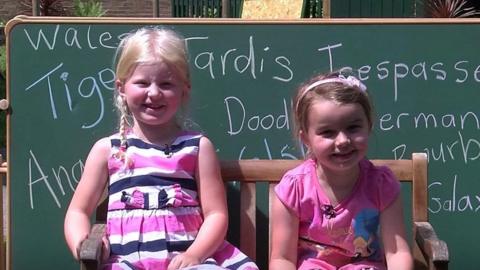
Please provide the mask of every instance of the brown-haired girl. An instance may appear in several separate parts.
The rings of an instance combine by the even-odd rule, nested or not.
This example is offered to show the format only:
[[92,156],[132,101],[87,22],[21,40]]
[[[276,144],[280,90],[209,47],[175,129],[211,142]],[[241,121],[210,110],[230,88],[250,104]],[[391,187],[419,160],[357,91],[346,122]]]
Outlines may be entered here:
[[286,173],[275,189],[276,197],[273,206],[272,236],[270,266],[270,270],[307,269],[412,269],[412,259],[405,234],[399,182],[388,168],[375,166],[365,158],[368,146],[368,139],[372,129],[372,108],[365,85],[353,76],[347,76],[337,73],[314,76],[299,88],[294,99],[295,131],[301,141],[308,149],[308,157],[302,164]]

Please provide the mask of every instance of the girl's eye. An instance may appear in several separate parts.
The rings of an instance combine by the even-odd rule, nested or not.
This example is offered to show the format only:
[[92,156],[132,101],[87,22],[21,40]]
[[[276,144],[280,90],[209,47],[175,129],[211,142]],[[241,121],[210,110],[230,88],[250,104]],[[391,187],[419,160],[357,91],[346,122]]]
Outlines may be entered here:
[[170,82],[162,82],[161,84],[160,82],[160,87],[166,89],[171,88],[173,84]]
[[362,128],[362,125],[358,124],[353,124],[355,125],[350,125],[348,128],[349,131],[356,131]]
[[134,82],[135,84],[140,86],[143,87],[147,86],[150,84],[146,81],[142,80],[139,80]]
[[335,132],[332,130],[322,130],[318,132],[319,135],[323,137],[329,138],[334,136]]

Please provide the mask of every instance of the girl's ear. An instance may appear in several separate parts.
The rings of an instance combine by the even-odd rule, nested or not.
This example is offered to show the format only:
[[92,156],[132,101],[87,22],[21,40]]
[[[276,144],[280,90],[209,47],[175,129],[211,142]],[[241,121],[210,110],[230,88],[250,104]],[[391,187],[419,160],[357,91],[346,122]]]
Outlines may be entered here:
[[311,149],[307,134],[302,130],[300,130],[298,136],[301,142],[300,146],[303,150],[306,147],[305,157],[311,156]]
[[187,102],[189,100],[191,91],[191,87],[190,83],[185,83],[184,87],[185,87],[184,89],[182,98],[183,102]]
[[118,91],[120,96],[124,96],[125,95],[124,90],[125,92],[124,87],[124,85],[121,81],[117,79],[116,81],[115,79],[115,87],[117,91]]
[[309,147],[309,143],[307,134],[302,130],[300,130],[299,133],[299,137],[302,143],[308,147]]

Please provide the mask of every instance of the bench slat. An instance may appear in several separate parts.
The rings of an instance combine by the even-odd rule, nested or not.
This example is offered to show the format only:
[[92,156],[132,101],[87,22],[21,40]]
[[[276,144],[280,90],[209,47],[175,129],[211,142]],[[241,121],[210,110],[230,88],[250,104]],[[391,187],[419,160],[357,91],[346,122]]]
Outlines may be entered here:
[[[263,160],[248,159],[244,160],[231,160],[221,161],[221,171],[224,182],[239,180],[240,179],[247,182],[272,182],[270,181],[278,182],[284,174],[287,171],[299,165],[304,160]],[[373,163],[378,166],[388,166],[399,180],[411,182],[413,178],[412,164],[412,160],[408,159],[409,160],[372,160]]]
[[240,185],[240,224],[241,222],[240,231],[240,249],[248,256],[254,260],[256,259],[256,241],[253,240],[256,238],[256,184],[253,182],[242,182]]

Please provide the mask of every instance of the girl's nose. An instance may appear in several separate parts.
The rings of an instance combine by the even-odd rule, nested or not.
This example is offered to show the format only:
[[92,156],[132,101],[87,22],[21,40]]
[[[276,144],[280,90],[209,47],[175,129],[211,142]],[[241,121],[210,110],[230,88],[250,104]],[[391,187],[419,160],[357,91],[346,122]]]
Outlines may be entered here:
[[339,132],[336,138],[336,145],[339,146],[345,146],[351,143],[349,136],[343,132]]
[[151,85],[148,89],[147,94],[150,97],[154,97],[160,95],[161,93],[160,89],[156,86],[155,85]]

